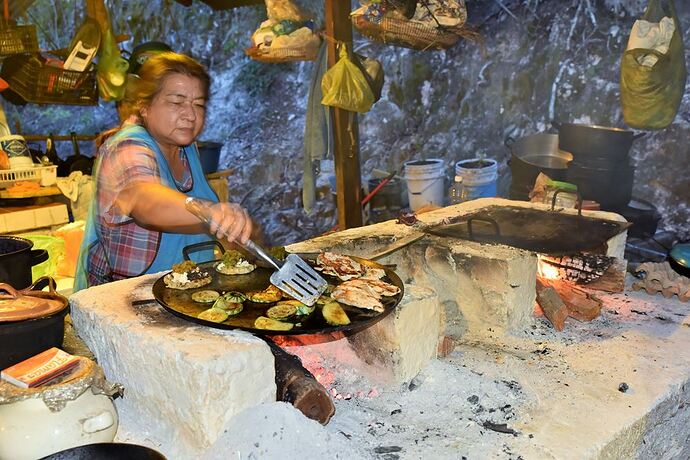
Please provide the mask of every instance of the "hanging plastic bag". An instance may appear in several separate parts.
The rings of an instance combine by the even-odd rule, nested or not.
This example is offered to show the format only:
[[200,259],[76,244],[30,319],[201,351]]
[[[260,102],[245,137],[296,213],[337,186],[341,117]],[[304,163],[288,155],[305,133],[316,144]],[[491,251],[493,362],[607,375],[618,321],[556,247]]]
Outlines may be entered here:
[[[660,27],[663,33],[664,25],[669,23],[669,19],[661,20],[665,17],[671,18],[675,27],[667,51],[663,52],[666,46],[662,45],[660,49],[635,47],[624,52],[621,65],[621,103],[625,122],[631,127],[639,129],[662,129],[671,124],[679,108],[684,91],[687,76],[682,38],[682,29],[678,20],[673,0],[668,0],[668,7],[664,10],[661,0],[650,0],[642,20],[649,22],[642,24],[646,27]],[[639,23],[633,26],[633,34],[637,32]],[[631,36],[631,41],[638,38]]]
[[123,99],[125,91],[127,72],[129,66],[128,61],[122,58],[111,29],[108,29],[104,35],[101,47],[101,52],[97,66],[97,78],[100,97],[106,101],[118,101]]
[[344,43],[340,49],[338,62],[326,72],[321,82],[323,95],[321,103],[328,106],[338,107],[345,110],[363,113],[370,110],[375,100],[372,90],[369,83],[363,73],[357,65],[351,61],[348,55],[347,47]]

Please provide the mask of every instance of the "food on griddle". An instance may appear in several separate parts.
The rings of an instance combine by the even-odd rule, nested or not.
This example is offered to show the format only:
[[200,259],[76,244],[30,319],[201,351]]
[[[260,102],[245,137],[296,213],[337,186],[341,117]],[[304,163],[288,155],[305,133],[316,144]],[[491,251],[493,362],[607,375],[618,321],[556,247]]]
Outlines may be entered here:
[[294,326],[293,324],[272,319],[264,316],[260,316],[255,320],[254,327],[258,329],[271,330],[283,331],[287,331],[291,330]]
[[265,290],[256,292],[248,293],[247,296],[248,300],[257,303],[270,303],[280,301],[283,295],[281,291],[275,286],[271,284]]
[[257,267],[250,263],[244,258],[243,254],[238,251],[232,250],[228,250],[223,255],[220,261],[215,266],[217,272],[228,275],[237,275],[250,273]]
[[216,301],[220,296],[219,292],[212,290],[203,290],[192,293],[191,297],[193,301],[200,303],[212,303]]
[[[316,301],[317,304],[322,305],[327,304],[325,303],[331,302],[333,301],[332,297],[329,296],[331,295],[327,295],[323,294],[325,295],[321,295]],[[331,288],[330,284],[329,287],[330,288]],[[331,289],[326,289],[329,290]]]
[[244,302],[247,298],[248,297],[244,294],[240,292],[234,291],[230,291],[223,294],[223,296],[227,301],[240,303]]
[[268,249],[268,253],[273,257],[278,260],[285,260],[288,254],[284,246],[275,246]]
[[331,297],[337,301],[352,306],[365,309],[369,309],[378,312],[384,312],[384,307],[380,300],[380,296],[372,288],[366,287],[364,288],[353,285],[348,285],[347,282],[336,287],[331,294]]
[[353,286],[369,291],[372,291],[380,296],[393,296],[399,293],[400,289],[396,286],[378,279],[359,278],[357,279],[350,280],[340,285]]
[[200,319],[213,322],[220,323],[226,320],[229,316],[227,312],[221,309],[215,307],[202,311],[197,317]]
[[386,275],[385,270],[383,269],[371,267],[366,267],[366,270],[364,274],[361,278],[368,279],[381,279],[385,277]]
[[213,305],[213,308],[217,308],[222,310],[227,313],[228,316],[235,316],[242,312],[243,308],[243,304],[240,302],[236,302],[229,300],[227,296],[223,295],[216,300]]
[[282,321],[286,320],[296,315],[297,311],[297,307],[296,306],[284,303],[280,303],[268,309],[266,313],[269,318],[277,320]]
[[196,265],[193,261],[185,261],[181,263],[173,265],[172,272],[164,276],[164,282],[167,287],[174,289],[179,289],[183,290],[197,288],[211,283],[212,279],[211,275],[205,270]]
[[[297,300],[283,300],[278,302],[275,306],[285,305],[289,305],[295,307],[297,316],[306,316],[311,314],[315,310],[315,305],[309,306]],[[331,298],[330,301],[334,301]]]
[[316,260],[317,262],[315,269],[322,271],[324,274],[334,276],[344,281],[362,276],[366,273],[366,269],[362,264],[349,257],[329,252],[325,252],[318,255]]
[[331,302],[325,304],[322,308],[322,314],[325,320],[329,325],[336,326],[341,326],[350,324],[350,320],[346,313],[338,302]]

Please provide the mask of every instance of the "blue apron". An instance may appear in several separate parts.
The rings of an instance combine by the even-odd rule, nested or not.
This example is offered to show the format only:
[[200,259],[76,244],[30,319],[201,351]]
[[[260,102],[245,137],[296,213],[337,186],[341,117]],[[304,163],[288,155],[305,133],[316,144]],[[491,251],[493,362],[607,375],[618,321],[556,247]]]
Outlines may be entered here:
[[[173,265],[183,260],[182,248],[189,245],[213,240],[211,236],[204,234],[188,234],[161,232],[158,251],[153,261],[143,274],[170,270]],[[159,168],[162,184],[176,190],[176,182],[167,162],[158,145],[145,128],[135,124],[128,124],[107,140],[107,148],[116,148],[117,143],[126,140],[133,140],[143,143],[155,153]],[[87,288],[88,258],[89,249],[99,238],[96,221],[98,217],[97,200],[97,187],[94,187],[95,192],[85,227],[84,239],[81,244],[73,292]],[[203,172],[196,143],[185,148],[193,182],[193,187],[185,195],[218,202],[218,197],[208,183]],[[194,253],[190,256],[197,262],[213,260],[213,250],[206,250]],[[92,180],[97,183],[101,161],[97,161]]]

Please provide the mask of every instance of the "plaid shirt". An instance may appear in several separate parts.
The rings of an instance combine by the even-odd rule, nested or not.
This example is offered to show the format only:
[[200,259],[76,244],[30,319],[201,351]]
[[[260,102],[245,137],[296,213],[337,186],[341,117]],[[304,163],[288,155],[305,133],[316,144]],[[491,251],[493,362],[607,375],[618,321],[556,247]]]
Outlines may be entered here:
[[[105,142],[99,151],[99,166],[97,170],[97,189],[96,196],[97,216],[95,220],[100,242],[90,248],[88,256],[88,284],[93,285],[140,275],[146,272],[155,259],[161,241],[161,233],[141,227],[129,216],[121,213],[115,203],[118,194],[129,186],[136,183],[162,183],[160,169],[155,153],[141,141],[133,139],[125,139],[115,143]],[[184,193],[192,190],[193,182],[186,151],[180,148],[180,156],[184,166],[182,182],[174,184],[178,190]]]

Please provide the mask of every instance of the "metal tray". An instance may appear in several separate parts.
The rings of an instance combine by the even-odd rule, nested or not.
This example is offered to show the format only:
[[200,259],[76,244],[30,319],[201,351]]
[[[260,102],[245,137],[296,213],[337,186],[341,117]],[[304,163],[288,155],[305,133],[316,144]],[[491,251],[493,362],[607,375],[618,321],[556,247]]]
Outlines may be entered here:
[[[341,304],[351,321],[350,325],[340,326],[331,326],[326,323],[321,313],[321,305],[317,304],[313,313],[306,319],[302,321],[300,326],[295,325],[291,331],[277,331],[253,328],[255,319],[260,316],[266,316],[266,311],[276,303],[256,303],[248,300],[244,302],[244,309],[240,314],[221,323],[217,323],[197,318],[198,314],[211,307],[211,304],[202,304],[191,300],[191,294],[196,291],[211,289],[221,292],[236,291],[244,293],[265,289],[270,283],[269,278],[274,269],[258,267],[251,273],[243,275],[224,275],[214,270],[215,260],[198,264],[212,273],[213,280],[210,284],[196,289],[182,290],[171,289],[165,286],[163,279],[169,272],[157,279],[153,286],[153,295],[157,302],[165,309],[174,315],[192,322],[220,329],[239,329],[262,335],[294,335],[323,334],[338,331],[354,331],[363,329],[376,323],[392,312],[404,296],[403,283],[393,270],[376,262],[356,257],[349,256],[363,265],[384,269],[387,275],[382,279],[396,286],[401,290],[396,296],[381,298],[385,310],[379,313]],[[342,282],[336,278],[324,275],[330,286],[334,286]],[[307,261],[313,266],[314,261]]]

